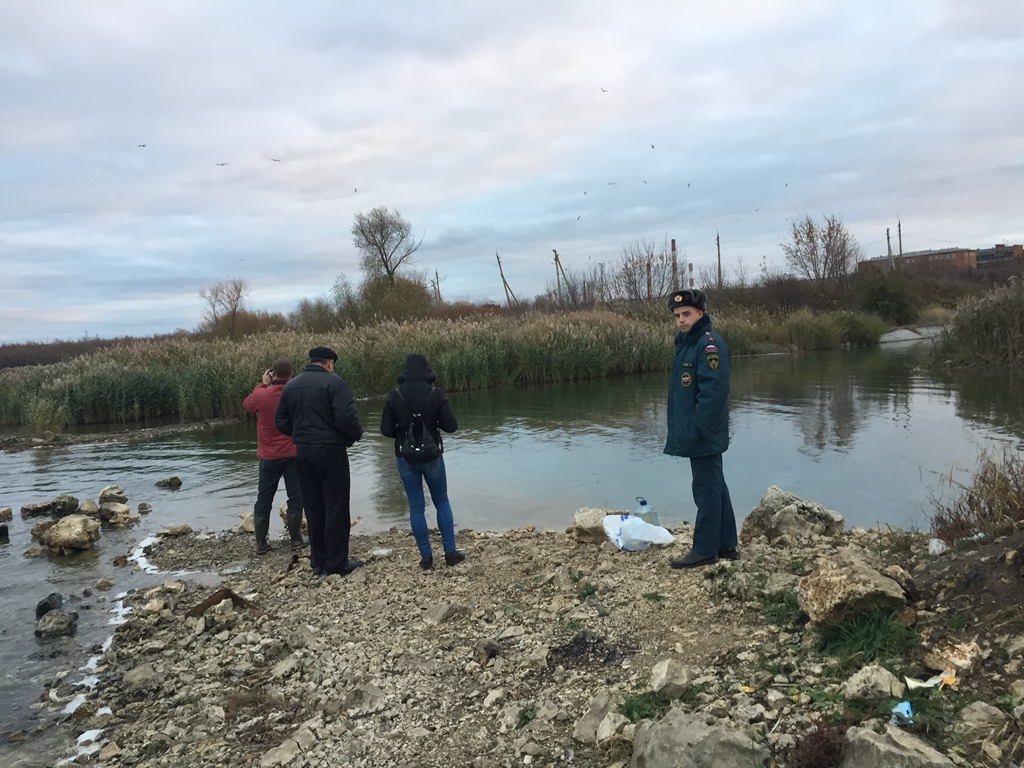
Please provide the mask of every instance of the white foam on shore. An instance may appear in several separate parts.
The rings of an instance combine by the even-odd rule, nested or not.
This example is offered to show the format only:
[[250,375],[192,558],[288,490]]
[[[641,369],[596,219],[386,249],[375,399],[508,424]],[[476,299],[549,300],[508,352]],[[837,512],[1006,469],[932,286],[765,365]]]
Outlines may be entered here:
[[59,766],[74,763],[80,756],[88,756],[94,754],[100,750],[104,743],[98,743],[98,739],[103,733],[105,729],[94,729],[83,732],[77,739],[75,753],[56,762],[55,765]]
[[139,568],[146,573],[153,574],[160,573],[156,567],[149,563],[145,556],[145,548],[159,540],[154,536],[148,536],[141,540],[129,556],[127,560],[136,562]]

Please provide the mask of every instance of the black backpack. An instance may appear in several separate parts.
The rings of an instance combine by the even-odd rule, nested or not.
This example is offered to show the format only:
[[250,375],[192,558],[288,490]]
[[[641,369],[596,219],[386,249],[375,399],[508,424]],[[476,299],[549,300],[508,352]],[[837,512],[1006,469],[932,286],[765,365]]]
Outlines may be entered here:
[[[401,435],[399,442],[400,456],[410,463],[426,463],[436,459],[441,455],[440,447],[430,430],[424,424],[422,413],[412,411],[410,423]],[[413,410],[399,389],[395,389],[399,397],[410,411]],[[435,389],[432,387],[425,403],[429,401]]]

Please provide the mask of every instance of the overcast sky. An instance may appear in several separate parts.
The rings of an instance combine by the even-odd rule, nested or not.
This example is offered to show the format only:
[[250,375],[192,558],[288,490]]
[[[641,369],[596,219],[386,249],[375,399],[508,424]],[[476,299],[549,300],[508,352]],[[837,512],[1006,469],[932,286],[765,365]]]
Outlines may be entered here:
[[793,216],[838,214],[870,257],[886,253],[885,230],[902,221],[904,250],[1024,241],[1024,7],[1019,0],[802,1],[552,0],[414,2],[210,0],[11,0],[0,7],[0,342],[161,333],[196,326],[203,312],[198,290],[230,276],[248,280],[253,308],[289,312],[301,298],[325,295],[339,274],[360,277],[350,231],[355,213],[383,205],[400,210],[423,240],[415,266],[439,277],[444,299],[505,300],[494,251],[518,297],[533,297],[554,281],[553,247],[569,270],[615,263],[628,242],[674,238],[698,270],[714,265],[717,230],[726,275],[784,266],[779,245]]

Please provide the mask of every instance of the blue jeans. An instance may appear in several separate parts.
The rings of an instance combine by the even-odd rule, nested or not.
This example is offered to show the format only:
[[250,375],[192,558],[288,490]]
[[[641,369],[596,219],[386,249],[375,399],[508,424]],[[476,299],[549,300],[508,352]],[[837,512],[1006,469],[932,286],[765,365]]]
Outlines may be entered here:
[[284,478],[287,495],[288,532],[292,537],[301,536],[302,500],[297,467],[293,456],[279,459],[261,459],[259,463],[257,499],[254,506],[254,527],[257,540],[266,540],[269,532],[272,504],[281,478]]
[[693,541],[693,552],[704,557],[717,557],[719,550],[736,548],[737,542],[737,532],[735,516],[728,488],[724,478],[722,454],[690,458],[692,477],[692,491],[697,510]]
[[441,534],[443,547],[446,553],[456,551],[453,514],[448,495],[445,465],[443,455],[430,462],[421,464],[412,464],[400,457],[396,458],[397,468],[405,489],[409,503],[410,524],[421,557],[431,557],[432,552],[425,512],[425,501],[423,485],[425,479],[436,512],[437,524]]

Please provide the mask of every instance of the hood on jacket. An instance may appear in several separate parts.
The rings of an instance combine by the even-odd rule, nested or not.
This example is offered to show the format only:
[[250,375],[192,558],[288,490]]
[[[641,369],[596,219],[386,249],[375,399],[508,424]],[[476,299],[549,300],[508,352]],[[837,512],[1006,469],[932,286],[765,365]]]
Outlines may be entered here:
[[398,385],[407,382],[423,381],[432,385],[436,382],[436,376],[429,364],[425,356],[416,352],[407,356],[404,367],[397,380]]

